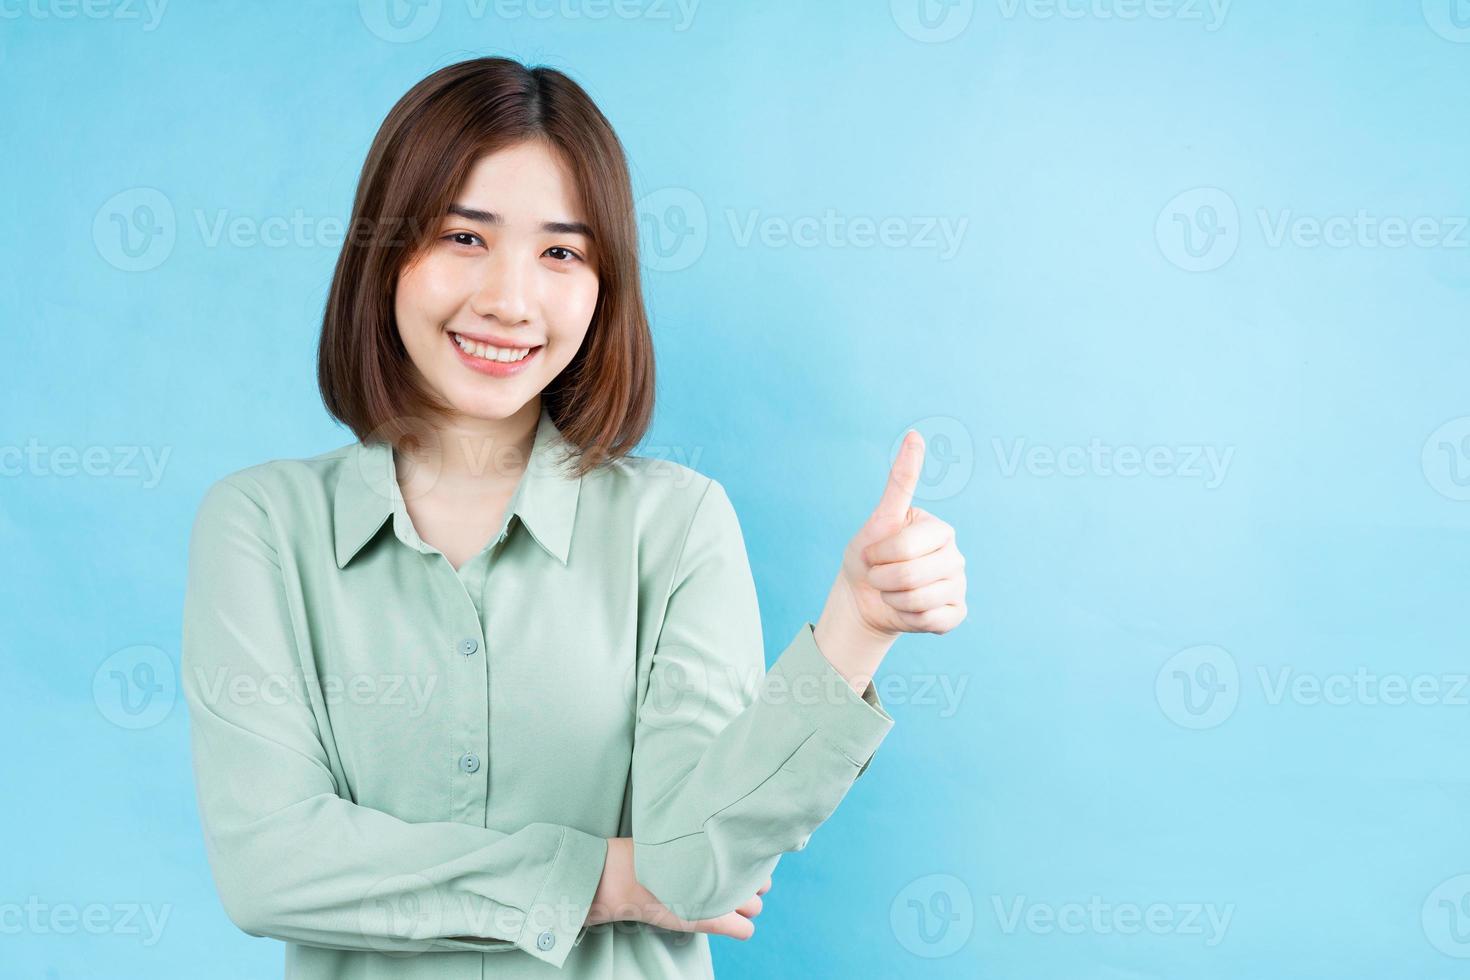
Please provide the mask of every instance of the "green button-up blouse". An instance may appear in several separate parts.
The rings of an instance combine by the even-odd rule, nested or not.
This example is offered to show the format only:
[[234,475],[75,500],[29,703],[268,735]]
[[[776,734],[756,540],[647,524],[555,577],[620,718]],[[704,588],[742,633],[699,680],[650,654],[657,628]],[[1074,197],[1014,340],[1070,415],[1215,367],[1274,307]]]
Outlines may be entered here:
[[191,533],[181,655],[198,800],[208,858],[225,913],[246,934],[285,941],[287,978],[647,978],[712,976],[707,936],[624,921],[585,926],[610,837],[633,837],[636,877],[676,914],[690,921],[729,912],[757,892],[783,853],[800,850],[841,801],[893,724],[871,684],[859,698],[820,652],[806,622],[767,672],[755,587],[735,511],[721,483],[672,462],[625,456],[576,479],[562,462],[567,444],[543,407],[531,455],[496,537],[458,570],[412,528],[387,443],[354,443],[311,458],[274,460],[232,472],[206,489]]

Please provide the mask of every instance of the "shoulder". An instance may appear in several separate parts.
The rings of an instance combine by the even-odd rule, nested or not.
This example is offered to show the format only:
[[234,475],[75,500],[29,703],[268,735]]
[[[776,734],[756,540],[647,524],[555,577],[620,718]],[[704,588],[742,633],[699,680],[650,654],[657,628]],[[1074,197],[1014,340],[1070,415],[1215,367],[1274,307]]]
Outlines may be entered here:
[[217,477],[204,491],[199,508],[201,515],[242,509],[259,511],[269,516],[287,518],[295,511],[315,509],[329,502],[345,466],[351,465],[358,445],[354,441],[309,457],[276,458],[241,467]]
[[735,519],[733,507],[724,487],[719,480],[673,459],[649,456],[628,455],[598,467],[583,478],[583,498],[603,516],[633,525],[641,530],[640,538],[663,537],[672,539],[676,547],[687,536],[705,526],[727,532]]

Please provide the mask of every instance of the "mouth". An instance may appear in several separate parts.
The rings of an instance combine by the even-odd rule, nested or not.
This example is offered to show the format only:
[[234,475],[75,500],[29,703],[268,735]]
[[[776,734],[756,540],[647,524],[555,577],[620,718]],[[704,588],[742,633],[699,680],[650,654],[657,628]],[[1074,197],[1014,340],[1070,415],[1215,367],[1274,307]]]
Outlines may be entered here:
[[502,347],[469,338],[452,331],[446,331],[446,335],[460,361],[470,368],[484,374],[499,377],[509,376],[524,371],[545,345],[518,348]]

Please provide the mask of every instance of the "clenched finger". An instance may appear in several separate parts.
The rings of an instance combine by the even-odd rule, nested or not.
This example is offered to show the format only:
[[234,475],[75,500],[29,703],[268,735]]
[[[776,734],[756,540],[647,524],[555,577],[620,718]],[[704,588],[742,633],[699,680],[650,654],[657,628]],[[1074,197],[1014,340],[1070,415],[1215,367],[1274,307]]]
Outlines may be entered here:
[[749,919],[737,912],[732,912],[717,917],[696,921],[694,931],[726,936],[743,941],[753,937],[756,925]]
[[899,611],[916,613],[958,602],[963,598],[965,591],[963,583],[956,579],[945,579],[917,589],[902,591],[881,593],[883,600],[892,608]]
[[949,524],[925,512],[919,511],[913,522],[888,537],[867,546],[864,550],[864,558],[871,565],[913,559],[935,551],[954,539],[954,530]]
[[966,606],[962,603],[958,605],[949,604],[919,612],[896,612],[895,614],[905,626],[906,632],[922,632],[940,634],[946,633],[966,618],[967,612]]
[[946,546],[921,557],[899,562],[891,562],[873,566],[867,573],[867,583],[882,592],[915,589],[943,579],[957,577],[962,573],[965,561],[957,548]]

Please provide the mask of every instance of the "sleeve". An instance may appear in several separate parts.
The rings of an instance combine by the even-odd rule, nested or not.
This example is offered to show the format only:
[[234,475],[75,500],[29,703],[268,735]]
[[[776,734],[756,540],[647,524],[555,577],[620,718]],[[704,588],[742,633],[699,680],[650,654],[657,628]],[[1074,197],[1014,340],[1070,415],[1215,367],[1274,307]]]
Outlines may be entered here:
[[692,518],[672,582],[646,690],[638,709],[632,767],[632,828],[636,877],[676,915],[691,920],[725,914],[756,893],[784,853],[804,848],[812,831],[828,818],[866,766],[893,724],[871,684],[860,698],[816,646],[812,623],[804,623],[768,673],[765,668],[758,600],[737,516],[722,485],[711,479]]
[[412,823],[341,797],[312,710],[298,697],[231,698],[233,678],[247,677],[261,689],[305,681],[269,514],[229,476],[207,490],[191,530],[183,622],[181,663],[199,808],[208,860],[228,918],[249,935],[329,948],[388,952],[433,950],[522,951],[557,968],[586,933],[585,920],[605,862],[607,840],[560,824],[532,823],[510,834],[452,821]]

